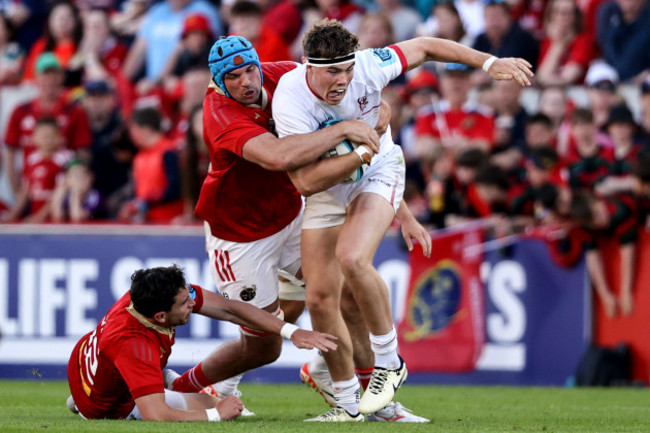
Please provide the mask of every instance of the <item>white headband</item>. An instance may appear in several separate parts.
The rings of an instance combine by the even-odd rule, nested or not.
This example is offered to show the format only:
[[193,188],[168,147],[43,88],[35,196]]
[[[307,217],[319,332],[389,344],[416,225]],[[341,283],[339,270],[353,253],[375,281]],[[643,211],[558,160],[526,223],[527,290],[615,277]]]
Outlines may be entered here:
[[353,52],[343,56],[332,58],[321,58],[307,57],[307,65],[315,67],[326,67],[338,65],[351,62],[355,60],[355,53]]

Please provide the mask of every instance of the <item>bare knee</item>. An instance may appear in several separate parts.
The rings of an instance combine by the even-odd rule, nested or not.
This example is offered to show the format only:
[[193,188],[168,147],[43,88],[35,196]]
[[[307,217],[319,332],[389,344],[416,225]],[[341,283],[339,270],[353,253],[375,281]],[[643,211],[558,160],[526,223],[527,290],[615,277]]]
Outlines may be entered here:
[[271,336],[260,337],[252,336],[242,336],[244,350],[242,355],[247,357],[247,359],[253,360],[256,366],[250,368],[253,368],[269,364],[277,360],[281,354],[282,346],[282,339],[278,336],[273,335]]
[[307,290],[306,305],[311,315],[336,311],[340,308],[339,305],[340,299],[336,294],[323,290]]
[[342,248],[337,250],[336,254],[336,258],[340,265],[343,273],[345,275],[346,279],[353,278],[357,275],[364,272],[368,272],[367,267],[372,265],[360,252],[353,249]]

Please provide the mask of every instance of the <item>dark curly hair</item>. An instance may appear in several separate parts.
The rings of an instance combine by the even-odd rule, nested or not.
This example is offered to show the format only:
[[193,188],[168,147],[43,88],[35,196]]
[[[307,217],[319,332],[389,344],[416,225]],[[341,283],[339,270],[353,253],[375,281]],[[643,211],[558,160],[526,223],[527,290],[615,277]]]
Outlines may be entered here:
[[183,272],[176,264],[169,267],[161,267],[137,270],[132,274],[131,279],[130,297],[136,311],[145,316],[150,318],[159,312],[169,312],[174,304],[175,298],[181,288],[185,286],[186,284]]
[[357,49],[359,44],[357,36],[344,27],[342,23],[336,20],[325,19],[315,24],[309,31],[305,33],[302,42],[304,55],[309,57],[320,58],[336,58],[353,52]]

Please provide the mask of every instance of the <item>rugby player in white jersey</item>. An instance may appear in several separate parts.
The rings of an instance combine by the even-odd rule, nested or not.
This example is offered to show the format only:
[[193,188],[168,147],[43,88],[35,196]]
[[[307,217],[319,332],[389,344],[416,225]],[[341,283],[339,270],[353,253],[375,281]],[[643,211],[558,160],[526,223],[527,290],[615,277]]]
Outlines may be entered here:
[[[401,148],[392,142],[391,134],[388,130],[381,138],[380,152],[375,155],[363,146],[355,151],[362,161],[372,155],[372,162],[361,179],[353,183],[341,183],[346,177],[330,170],[331,159],[318,161],[289,172],[291,179],[301,193],[307,197],[301,243],[302,268],[307,287],[307,303],[314,329],[338,336],[339,350],[324,354],[332,379],[336,407],[326,413],[306,421],[331,422],[364,421],[363,414],[371,414],[387,405],[407,376],[406,365],[397,352],[397,339],[386,285],[372,265],[374,254],[400,206],[404,185],[404,164]],[[460,63],[486,70],[495,80],[515,80],[522,85],[530,85],[531,65],[523,59],[513,58],[499,59],[448,40],[426,37],[416,38],[383,48],[357,51],[358,39],[337,20],[325,20],[316,24],[303,38],[304,64],[281,77],[271,105],[279,137],[312,132],[332,120],[360,119],[373,126],[377,121],[382,90],[391,80],[410,69],[432,60]],[[350,338],[340,310],[341,289],[344,280],[351,290],[370,333],[371,346],[375,356],[375,367],[366,390],[361,398],[359,380],[355,377]]]

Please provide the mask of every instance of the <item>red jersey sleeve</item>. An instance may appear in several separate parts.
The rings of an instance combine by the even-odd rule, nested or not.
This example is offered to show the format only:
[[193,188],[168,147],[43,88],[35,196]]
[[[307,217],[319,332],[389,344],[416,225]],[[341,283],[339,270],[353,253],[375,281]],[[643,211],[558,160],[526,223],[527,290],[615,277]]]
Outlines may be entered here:
[[203,292],[202,294],[203,289],[198,285],[188,284],[190,292],[190,297],[195,301],[195,305],[193,308],[193,313],[198,313],[201,308],[203,304]]
[[221,98],[214,90],[210,90],[204,105],[204,120],[207,142],[212,154],[219,149],[228,150],[241,157],[244,144],[250,139],[270,131],[252,121],[250,117],[242,110],[246,107],[238,107]]
[[114,360],[115,367],[117,368],[128,387],[133,399],[152,394],[160,393],[164,393],[164,385],[161,367],[161,351],[157,342],[141,334],[138,334],[122,340],[121,347]]

